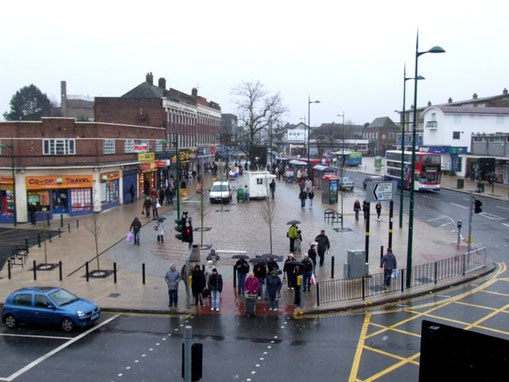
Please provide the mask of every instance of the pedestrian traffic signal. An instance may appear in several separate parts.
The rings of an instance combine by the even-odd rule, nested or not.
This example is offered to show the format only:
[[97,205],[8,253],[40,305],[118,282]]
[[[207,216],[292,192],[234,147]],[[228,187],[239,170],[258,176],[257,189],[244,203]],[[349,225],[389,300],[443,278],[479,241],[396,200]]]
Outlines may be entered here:
[[188,243],[191,244],[193,243],[193,228],[191,223],[189,221],[183,232],[184,233],[183,237],[184,235],[183,241]]
[[184,231],[186,231],[182,228],[186,226],[186,218],[184,217],[181,218],[183,219],[176,219],[175,221],[177,225],[175,226],[175,230],[178,232],[180,232],[180,234],[175,235],[176,238],[184,242]]
[[478,199],[475,199],[474,206],[474,212],[477,213],[481,213],[482,211],[482,207],[483,203]]

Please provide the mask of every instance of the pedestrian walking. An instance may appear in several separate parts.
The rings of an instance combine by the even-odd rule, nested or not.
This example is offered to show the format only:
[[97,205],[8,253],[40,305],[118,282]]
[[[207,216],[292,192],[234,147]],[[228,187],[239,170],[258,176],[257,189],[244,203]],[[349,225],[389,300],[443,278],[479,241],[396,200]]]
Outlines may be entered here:
[[369,201],[368,203],[365,199],[363,202],[362,208],[364,216],[364,220],[367,220],[369,215]]
[[358,221],[359,221],[359,214],[361,210],[361,205],[359,200],[357,199],[354,203],[353,209],[355,213],[355,220]]
[[250,199],[250,195],[249,190],[247,185],[245,185],[244,194],[244,201],[245,203],[249,203]]
[[302,189],[299,194],[299,198],[301,202],[301,208],[304,209],[305,207],[307,196],[308,195],[304,189]]
[[287,232],[287,237],[289,238],[290,242],[290,252],[294,253],[294,249],[295,241],[298,237],[298,228],[296,224],[292,224],[289,228]]
[[205,281],[205,277],[204,273],[199,265],[196,265],[193,271],[191,277],[191,281],[192,293],[195,299],[195,306],[197,306],[199,301],[201,306],[203,306],[202,293],[206,285]]
[[319,267],[323,266],[324,262],[324,258],[325,252],[329,250],[330,248],[330,242],[328,238],[325,234],[325,230],[321,230],[320,234],[316,237],[315,238],[315,242],[317,242],[318,255],[320,259]]
[[133,184],[132,183],[129,189],[129,193],[131,197],[131,203],[135,202],[134,201],[135,193],[135,188]]
[[253,271],[255,275],[259,282],[259,286],[258,297],[260,300],[262,295],[263,290],[263,286],[265,282],[265,279],[267,275],[267,270],[266,263],[264,262],[258,262],[254,267]]
[[313,185],[311,179],[310,180],[309,178],[305,180],[305,183],[304,188],[305,192],[309,194],[312,190]]
[[270,190],[271,194],[271,198],[274,199],[275,192],[276,188],[276,184],[274,179],[272,179],[271,183],[269,185]]
[[254,272],[251,272],[245,281],[245,285],[243,287],[247,295],[254,296],[256,297],[259,293],[260,285],[258,278],[256,277]]
[[235,267],[237,274],[237,291],[239,295],[244,294],[245,290],[244,286],[247,274],[249,273],[250,267],[246,260],[244,259],[239,259],[236,263],[234,267]]
[[30,217],[31,223],[32,225],[36,225],[36,217],[37,207],[35,203],[29,203],[28,206],[28,210]]
[[382,258],[382,260],[380,266],[384,268],[384,284],[386,287],[390,286],[391,281],[392,273],[394,269],[397,269],[397,261],[395,256],[392,252],[392,248],[388,247],[390,248],[387,248],[387,252]]
[[295,241],[294,246],[295,252],[300,253],[301,253],[302,235],[302,234],[301,230],[298,230],[298,236]]
[[311,243],[308,251],[308,255],[311,260],[313,263],[313,269],[317,268],[316,267],[316,259],[317,255],[316,248],[316,243]]
[[160,208],[160,205],[157,197],[152,197],[151,201],[152,207],[152,213],[154,218],[158,217],[158,208]]
[[170,184],[168,187],[166,187],[165,192],[164,190],[165,196],[166,206],[172,205],[173,203],[173,191]]
[[146,217],[149,218],[150,218],[150,211],[152,207],[152,205],[151,201],[149,197],[147,197],[144,202],[143,205],[142,214],[145,213]]
[[280,278],[276,270],[273,270],[270,275],[267,279],[267,288],[270,306],[269,311],[278,311],[279,307],[279,298],[281,297],[280,292],[282,287],[282,283]]
[[141,227],[142,227],[141,223],[137,217],[135,217],[132,222],[130,226],[130,231],[132,231],[134,236],[134,245],[140,245],[140,235]]
[[310,292],[310,290],[311,282],[310,284],[311,277],[313,273],[313,264],[311,260],[307,254],[305,254],[302,261],[301,260],[302,265],[301,267],[303,279],[303,291],[306,292],[306,291]]
[[171,264],[170,269],[165,276],[165,280],[168,286],[169,302],[169,307],[177,307],[178,299],[178,284],[181,279],[181,274],[176,268],[176,264]]
[[314,207],[313,206],[314,193],[313,189],[311,189],[311,190],[307,195],[310,201],[310,208]]
[[209,278],[208,283],[208,288],[211,294],[211,311],[217,310],[215,311],[220,311],[220,298],[223,287],[223,283],[222,276],[218,272],[216,268],[212,268],[212,273]]
[[163,205],[165,197],[165,193],[163,188],[160,188],[158,193],[158,197],[159,203],[161,206]]
[[165,225],[164,218],[160,218],[162,219],[158,219],[157,223],[154,227],[154,228],[157,232],[157,242],[160,243],[164,243],[164,235],[166,231],[166,227]]
[[378,201],[375,207],[376,212],[377,216],[377,220],[380,221],[381,212],[382,210],[382,206],[380,201]]
[[283,271],[286,275],[287,285],[288,289],[292,289],[295,287],[296,281],[295,276],[294,278],[295,266],[295,258],[293,254],[289,254],[284,264]]

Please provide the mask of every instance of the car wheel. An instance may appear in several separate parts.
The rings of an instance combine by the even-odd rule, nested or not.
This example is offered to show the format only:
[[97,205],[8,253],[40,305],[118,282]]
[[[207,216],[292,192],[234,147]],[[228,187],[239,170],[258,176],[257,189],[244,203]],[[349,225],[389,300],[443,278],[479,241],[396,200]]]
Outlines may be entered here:
[[73,322],[70,318],[66,317],[62,319],[61,323],[61,327],[63,331],[68,333],[73,331],[74,327],[74,323]]
[[10,329],[15,328],[17,325],[17,320],[13,315],[9,314],[8,316],[7,314],[4,320],[5,325]]

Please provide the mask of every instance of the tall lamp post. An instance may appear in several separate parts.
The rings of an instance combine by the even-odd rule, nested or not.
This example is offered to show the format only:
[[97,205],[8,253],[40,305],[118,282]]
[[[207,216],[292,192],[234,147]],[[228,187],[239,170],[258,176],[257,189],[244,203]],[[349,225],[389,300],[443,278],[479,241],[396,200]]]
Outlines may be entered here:
[[15,228],[17,225],[17,217],[16,196],[16,191],[15,172],[14,151],[14,146],[13,139],[11,136],[11,144],[9,145],[2,143],[0,143],[0,148],[9,148],[11,151],[11,167],[13,182],[13,192],[12,196],[13,204],[13,223]]
[[408,237],[407,260],[406,287],[409,288],[411,284],[412,270],[412,255],[413,233],[414,198],[415,175],[416,145],[417,115],[417,94],[418,72],[418,57],[427,53],[445,53],[444,49],[438,46],[435,46],[426,51],[419,52],[418,48],[419,42],[419,37],[417,32],[415,62],[414,91],[413,117],[412,136],[411,174],[410,196],[409,209],[409,226]]
[[311,170],[310,155],[310,124],[311,126],[310,119],[310,105],[313,103],[320,103],[320,101],[318,100],[312,101],[311,102],[310,97],[308,94],[308,125],[307,144],[307,153],[308,173],[308,178],[311,178],[311,174],[312,174]]
[[340,182],[339,187],[340,185],[341,207],[341,230],[345,229],[343,223],[344,219],[343,210],[344,205],[343,198],[343,173],[345,162],[345,123],[344,112],[341,114],[336,115],[342,117],[342,155],[343,161],[341,165],[340,172]]
[[[401,185],[400,192],[400,199],[399,222],[399,228],[402,228],[403,220],[403,215],[404,193],[404,161],[405,125],[405,113],[406,103],[405,99],[406,91],[406,81],[411,80],[416,78],[412,77],[406,77],[406,64],[404,67],[404,76],[403,99],[403,103],[401,125],[401,152],[402,150],[401,157],[401,170],[400,187]],[[425,78],[421,76],[417,76],[417,80],[424,80]]]

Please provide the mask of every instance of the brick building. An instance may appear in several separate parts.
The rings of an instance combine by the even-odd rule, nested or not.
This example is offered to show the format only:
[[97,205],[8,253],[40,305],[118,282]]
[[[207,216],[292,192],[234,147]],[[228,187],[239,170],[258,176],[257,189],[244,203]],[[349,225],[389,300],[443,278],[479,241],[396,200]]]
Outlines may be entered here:
[[178,138],[179,146],[188,160],[183,163],[189,170],[198,168],[199,162],[208,161],[212,157],[219,142],[221,122],[221,109],[218,104],[198,95],[198,90],[194,87],[190,95],[172,88],[166,89],[166,79],[159,78],[157,87],[153,83],[153,73],[147,73],[145,81],[120,97],[96,97],[94,114],[96,122],[119,123],[162,127],[166,128],[166,139],[170,142],[175,142]]
[[395,123],[388,117],[378,117],[369,124],[366,124],[364,128],[363,138],[369,140],[368,146],[369,150],[369,155],[384,155],[387,150],[396,149],[396,137],[399,129]]
[[147,187],[156,188],[158,184],[158,167],[168,167],[169,161],[155,161],[155,153],[167,151],[162,141],[166,138],[166,130],[161,127],[95,122],[78,122],[73,118],[57,118],[51,117],[36,121],[18,121],[0,122],[0,142],[13,147],[15,180],[15,196],[13,197],[13,183],[11,159],[11,149],[7,146],[0,150],[0,222],[13,222],[14,201],[16,203],[17,221],[24,222],[29,221],[28,204],[37,206],[37,219],[45,219],[47,214],[79,215],[110,208],[130,200],[129,190],[133,185],[136,196],[141,196]]

